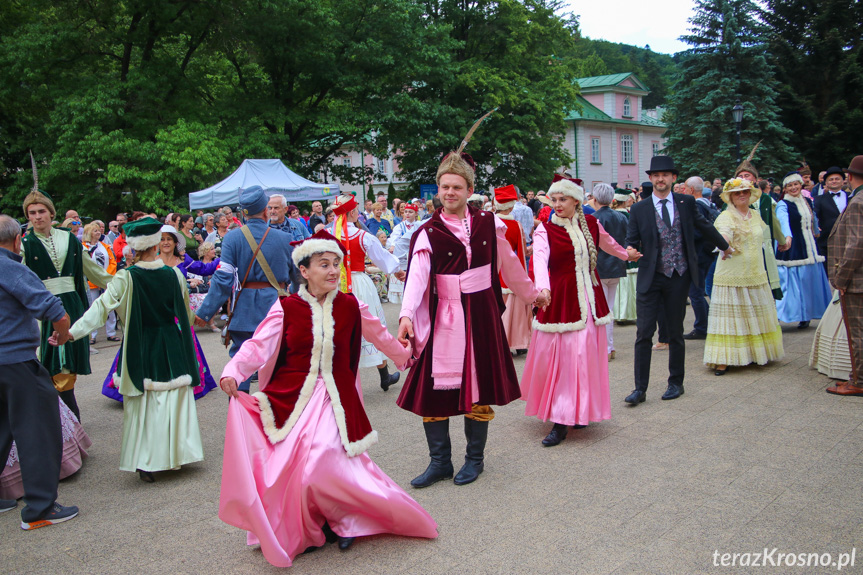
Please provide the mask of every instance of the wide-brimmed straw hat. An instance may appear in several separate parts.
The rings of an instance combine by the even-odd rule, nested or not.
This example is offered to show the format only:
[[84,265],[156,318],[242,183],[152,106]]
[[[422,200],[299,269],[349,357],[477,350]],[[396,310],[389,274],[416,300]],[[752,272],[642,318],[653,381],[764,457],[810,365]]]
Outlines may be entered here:
[[734,178],[726,182],[720,195],[722,201],[729,205],[733,205],[731,198],[731,194],[735,192],[748,191],[750,192],[750,205],[758,202],[761,196],[761,191],[759,187],[754,185],[748,180],[741,178]]

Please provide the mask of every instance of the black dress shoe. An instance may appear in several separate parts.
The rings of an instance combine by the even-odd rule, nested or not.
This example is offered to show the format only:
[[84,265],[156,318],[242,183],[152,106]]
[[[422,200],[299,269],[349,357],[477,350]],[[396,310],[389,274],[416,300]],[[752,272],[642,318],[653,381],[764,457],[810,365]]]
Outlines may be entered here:
[[684,390],[683,385],[669,384],[666,392],[662,395],[661,400],[670,400],[675,399],[679,397],[684,394]]
[[574,429],[582,429],[587,427],[587,425],[583,425],[577,424],[572,426],[570,426]]
[[723,369],[717,369],[714,371],[714,375],[717,376],[722,376],[726,374],[727,370],[727,368]]
[[344,551],[350,548],[355,539],[354,537],[344,537],[338,536],[338,546],[340,550]]
[[797,329],[807,329],[810,325],[810,321],[802,321],[798,323]]
[[333,543],[339,540],[338,536],[332,530],[328,523],[329,522],[325,522],[322,528],[327,543]]
[[624,401],[627,403],[635,405],[644,402],[646,399],[646,392],[636,389],[631,394],[626,397]]
[[546,447],[555,446],[562,442],[566,437],[569,428],[565,425],[555,423],[552,429],[546,437],[541,441],[542,445]]
[[139,477],[142,481],[149,483],[154,483],[155,479],[154,475],[150,472],[138,469]]
[[694,330],[689,333],[684,335],[684,339],[689,340],[705,340],[708,334],[698,332]]

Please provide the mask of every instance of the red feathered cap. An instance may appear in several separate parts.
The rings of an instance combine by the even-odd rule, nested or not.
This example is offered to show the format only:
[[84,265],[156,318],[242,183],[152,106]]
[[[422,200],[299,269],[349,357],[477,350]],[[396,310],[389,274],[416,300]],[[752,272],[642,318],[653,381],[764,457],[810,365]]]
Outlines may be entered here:
[[405,210],[409,210],[411,211],[418,212],[419,208],[419,207],[415,205],[410,203],[406,203],[404,207]]

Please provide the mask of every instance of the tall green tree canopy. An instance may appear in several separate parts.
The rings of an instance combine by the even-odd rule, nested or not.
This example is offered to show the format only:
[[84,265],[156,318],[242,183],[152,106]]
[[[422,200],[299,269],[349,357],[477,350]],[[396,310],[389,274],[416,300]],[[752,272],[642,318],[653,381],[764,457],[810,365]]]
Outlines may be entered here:
[[559,14],[564,4],[557,0],[476,0],[427,0],[424,4],[429,22],[450,29],[450,37],[456,43],[451,66],[444,72],[423,80],[416,93],[436,111],[426,131],[400,132],[396,139],[405,143],[401,160],[402,169],[416,182],[431,183],[442,155],[455,149],[473,122],[490,110],[497,109],[475,134],[467,149],[477,163],[477,187],[512,183],[524,187],[546,186],[556,168],[571,161],[562,140],[565,113],[576,106],[578,68],[575,47],[577,36],[576,20]]
[[776,102],[781,108],[780,118],[794,133],[793,144],[803,158],[816,170],[823,170],[833,165],[846,166],[852,157],[863,150],[859,143],[863,127],[863,35],[860,30],[863,19],[863,3],[856,0],[768,0],[764,18],[770,29],[768,47],[779,85]]
[[[135,207],[164,212],[187,206],[186,194],[217,181],[247,157],[279,157],[299,172],[316,179],[335,162],[338,148],[367,134],[365,145],[373,150],[399,144],[387,138],[398,130],[429,131],[427,106],[410,91],[415,78],[433,77],[448,66],[455,46],[446,27],[429,21],[416,0],[326,0],[314,3],[295,0],[134,0],[120,3],[104,0],[62,2],[13,0],[0,6],[0,136],[4,194],[0,207],[15,214],[29,186],[28,149],[33,149],[40,166],[41,182],[60,204],[96,214]],[[341,168],[340,176],[351,181],[367,176],[359,169]]]
[[789,144],[791,133],[781,122],[773,70],[765,55],[767,29],[759,19],[759,7],[751,0],[696,0],[696,15],[690,19],[690,33],[681,39],[693,47],[681,56],[681,77],[674,86],[665,120],[668,126],[667,151],[675,160],[683,175],[699,174],[711,177],[729,177],[737,165],[732,109],[738,99],[744,107],[741,138],[742,155],[746,155],[757,142],[762,141],[755,158],[755,164],[764,175],[780,175],[792,166],[793,151]]
[[135,0],[72,0],[65,2],[11,0],[0,5],[0,210],[20,214],[20,201],[30,186],[28,150],[32,149],[40,167],[40,183],[55,196],[59,207],[106,215],[119,209],[143,208],[163,213],[187,206],[186,194],[221,179],[247,157],[279,157],[299,173],[316,180],[334,175],[350,183],[371,177],[368,168],[343,166],[338,155],[347,147],[358,146],[377,157],[403,150],[403,166],[414,182],[428,181],[442,152],[455,147],[469,125],[487,110],[499,108],[469,148],[482,167],[480,181],[484,184],[544,182],[555,168],[569,160],[556,135],[562,133],[564,112],[575,105],[575,21],[558,15],[563,5],[556,0],[457,1],[453,0]]

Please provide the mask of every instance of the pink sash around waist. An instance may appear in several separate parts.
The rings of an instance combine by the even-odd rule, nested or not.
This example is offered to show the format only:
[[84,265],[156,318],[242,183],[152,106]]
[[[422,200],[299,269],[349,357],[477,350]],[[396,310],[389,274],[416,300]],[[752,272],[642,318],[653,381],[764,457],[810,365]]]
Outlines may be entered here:
[[436,286],[438,302],[434,332],[435,343],[432,360],[432,373],[435,390],[446,390],[459,389],[463,378],[466,353],[466,324],[464,310],[460,295],[479,292],[491,288],[491,263],[481,267],[467,270],[459,275],[449,274],[436,274]]

